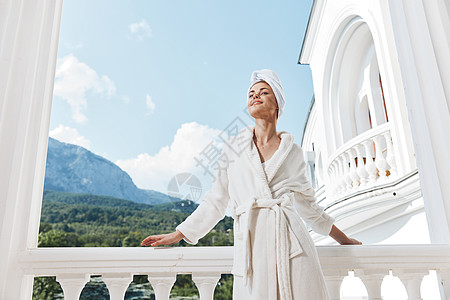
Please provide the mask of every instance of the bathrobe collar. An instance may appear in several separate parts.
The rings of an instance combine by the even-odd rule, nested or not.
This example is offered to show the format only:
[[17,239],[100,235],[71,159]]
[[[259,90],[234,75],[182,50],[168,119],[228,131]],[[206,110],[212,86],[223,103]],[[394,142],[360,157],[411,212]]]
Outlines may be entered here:
[[258,150],[253,140],[255,125],[249,125],[242,132],[245,143],[243,143],[245,148],[244,151],[247,157],[248,158],[257,178],[263,183],[265,196],[271,196],[271,191],[269,185],[272,180],[290,152],[294,143],[294,137],[291,133],[284,131],[277,131],[277,134],[281,139],[279,147],[273,155],[266,165],[265,172],[262,165]]

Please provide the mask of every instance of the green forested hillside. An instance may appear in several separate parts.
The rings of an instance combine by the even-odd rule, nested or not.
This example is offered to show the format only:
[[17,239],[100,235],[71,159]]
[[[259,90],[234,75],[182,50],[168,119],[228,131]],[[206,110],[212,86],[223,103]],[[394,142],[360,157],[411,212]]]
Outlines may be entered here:
[[[157,205],[147,205],[111,197],[50,191],[45,191],[43,200],[38,247],[131,247],[140,246],[140,242],[148,235],[172,232],[198,205],[189,200]],[[199,241],[198,246],[228,246],[233,245],[233,219],[225,216],[215,227],[212,231]],[[59,286],[53,279],[43,278],[35,278],[34,299],[60,299],[57,295],[61,292]],[[177,295],[192,296],[198,293],[188,275],[179,275],[176,283],[172,292]],[[230,299],[232,276],[223,275],[222,282],[216,289],[215,299]],[[95,299],[89,297],[95,294],[96,299],[108,299],[106,289],[101,281],[96,289],[85,287],[81,299]],[[146,279],[137,275],[135,284],[145,284]],[[136,298],[131,297],[130,290],[126,299],[150,299],[143,296]],[[104,298],[97,295],[99,289],[103,288]],[[182,241],[177,246],[192,246]]]

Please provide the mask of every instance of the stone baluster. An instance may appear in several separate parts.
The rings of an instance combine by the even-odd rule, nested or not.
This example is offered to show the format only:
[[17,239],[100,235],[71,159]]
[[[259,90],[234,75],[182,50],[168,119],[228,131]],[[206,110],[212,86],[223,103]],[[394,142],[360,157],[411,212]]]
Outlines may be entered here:
[[338,159],[339,163],[340,172],[339,178],[337,179],[339,182],[339,194],[345,192],[347,184],[346,182],[345,173],[346,170],[345,165],[345,157],[342,155],[340,155]]
[[336,164],[335,160],[333,160],[328,169],[328,174],[329,178],[335,178],[337,174],[336,173]]
[[369,179],[369,175],[365,167],[365,166],[362,153],[363,153],[364,148],[362,144],[359,144],[355,146],[355,148],[357,155],[357,172],[359,176],[361,186],[365,186],[368,183]]
[[201,300],[213,300],[214,291],[217,284],[222,274],[218,273],[193,273],[192,275],[192,279],[197,287],[199,291],[200,297]]
[[376,173],[377,171],[373,158],[372,150],[371,150],[373,143],[370,139],[363,142],[364,147],[365,151],[366,161],[365,167],[366,165],[366,171],[368,172],[369,176],[369,183],[372,184],[376,183],[377,175]]
[[352,182],[352,189],[354,189],[358,188],[360,183],[359,180],[359,176],[357,172],[355,160],[355,152],[353,148],[351,148],[346,151],[349,158],[350,165],[349,169],[350,175]]
[[387,275],[385,270],[369,270],[361,269],[359,270],[355,270],[355,275],[361,279],[365,286],[369,296],[369,300],[382,300],[381,293],[381,285],[385,276]]
[[116,274],[112,273],[110,274],[103,274],[102,276],[102,280],[104,281],[108,288],[110,296],[110,300],[123,300],[127,289],[133,278],[132,274],[128,273],[118,273]]
[[333,162],[334,169],[334,173],[333,177],[330,177],[330,185],[331,183],[333,187],[331,196],[334,197],[340,193],[340,171],[339,160],[336,158]]
[[85,285],[90,279],[90,274],[61,274],[56,276],[56,280],[60,283],[61,287],[63,290],[65,300],[78,300],[83,289]]
[[344,164],[344,177],[343,175],[346,185],[344,191],[347,192],[352,190],[352,181],[349,164],[350,162],[350,155],[346,152],[345,151],[342,155]]
[[323,271],[329,296],[330,296],[330,300],[340,300],[340,291],[343,280],[348,274],[348,272],[346,271],[334,269],[335,270],[325,270],[327,269],[323,270]]
[[379,172],[380,180],[381,181],[385,181],[387,178],[386,173],[386,169],[387,171],[389,167],[383,153],[382,148],[382,140],[384,140],[382,136],[378,135],[374,137],[374,139],[376,150],[376,155],[375,164]]
[[171,292],[172,287],[176,280],[176,273],[160,273],[162,274],[152,275],[148,275],[148,279],[152,286],[156,296],[156,300],[169,300],[170,290]]
[[334,195],[338,193],[337,188],[336,180],[338,177],[337,163],[335,159],[330,165],[328,171],[329,179],[330,177],[329,183],[331,195]]
[[406,289],[408,296],[408,300],[421,300],[420,288],[423,277],[429,273],[429,272],[422,269],[420,270],[401,270],[393,272],[393,275],[397,276],[403,283]]
[[386,160],[390,167],[389,172],[390,170],[391,175],[389,176],[396,177],[397,175],[397,171],[395,155],[390,131],[386,131],[383,135],[386,141],[387,149]]
[[332,183],[334,187],[333,189],[334,191],[334,195],[339,195],[341,191],[341,165],[340,167],[341,162],[340,162],[339,158],[336,158],[333,163],[334,164],[335,174],[332,180],[334,182]]

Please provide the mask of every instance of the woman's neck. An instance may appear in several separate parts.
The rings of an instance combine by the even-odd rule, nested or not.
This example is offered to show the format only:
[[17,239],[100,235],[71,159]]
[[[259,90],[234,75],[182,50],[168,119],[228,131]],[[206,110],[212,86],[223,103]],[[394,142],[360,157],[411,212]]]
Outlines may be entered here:
[[255,120],[254,135],[255,140],[261,145],[265,145],[269,143],[273,138],[277,138],[276,123],[270,122],[266,122],[268,121],[261,119],[263,120]]

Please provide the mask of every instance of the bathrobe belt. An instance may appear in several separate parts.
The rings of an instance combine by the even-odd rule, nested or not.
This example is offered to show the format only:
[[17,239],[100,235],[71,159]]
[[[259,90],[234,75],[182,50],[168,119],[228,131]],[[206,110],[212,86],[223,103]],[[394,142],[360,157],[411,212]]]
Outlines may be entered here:
[[[263,197],[254,197],[249,204],[236,207],[233,213],[238,217],[244,213],[247,213],[247,228],[243,228],[244,248],[244,284],[251,286],[252,270],[252,259],[251,232],[255,230],[252,226],[253,217],[256,209],[272,209],[275,213],[275,224],[272,225],[275,227],[275,241],[277,270],[281,299],[286,300],[292,299],[292,295],[290,277],[289,263],[290,256],[289,251],[289,230],[292,230],[286,218],[286,213],[289,215],[295,211],[292,199],[293,195],[292,192],[283,194],[280,198],[276,199]],[[298,241],[290,241],[297,243],[299,250],[297,254],[303,252],[295,232],[293,232]],[[290,216],[300,218],[296,214]]]

